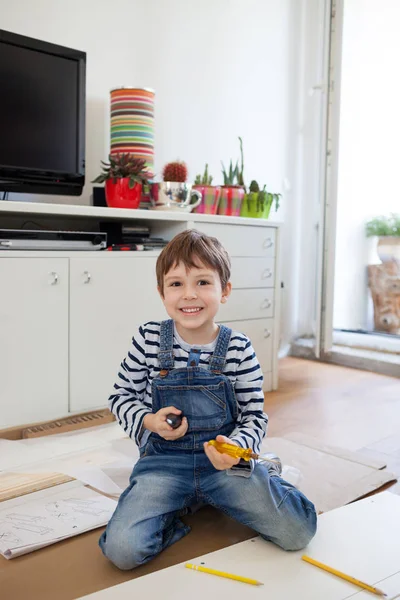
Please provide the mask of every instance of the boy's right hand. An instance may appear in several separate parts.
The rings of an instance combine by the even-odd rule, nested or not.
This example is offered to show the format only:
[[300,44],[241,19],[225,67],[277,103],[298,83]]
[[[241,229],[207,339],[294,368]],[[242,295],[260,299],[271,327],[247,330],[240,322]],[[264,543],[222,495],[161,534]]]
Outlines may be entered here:
[[143,422],[143,426],[150,431],[156,433],[163,438],[167,440],[175,440],[184,436],[188,428],[188,422],[186,417],[183,417],[181,425],[178,428],[174,429],[165,421],[168,414],[172,413],[180,415],[182,411],[170,405],[169,407],[163,408],[154,414],[150,413],[145,416]]

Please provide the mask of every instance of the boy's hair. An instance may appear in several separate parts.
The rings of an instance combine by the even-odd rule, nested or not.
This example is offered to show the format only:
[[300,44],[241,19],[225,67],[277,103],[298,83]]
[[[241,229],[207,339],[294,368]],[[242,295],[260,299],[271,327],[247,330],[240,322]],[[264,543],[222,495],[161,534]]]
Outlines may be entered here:
[[162,251],[157,260],[156,267],[157,282],[161,295],[164,296],[164,276],[181,262],[184,264],[187,269],[194,267],[200,268],[200,262],[206,266],[217,271],[220,278],[222,288],[224,291],[230,278],[230,271],[231,265],[229,255],[217,238],[211,237],[194,229],[190,229],[183,232],[175,236]]

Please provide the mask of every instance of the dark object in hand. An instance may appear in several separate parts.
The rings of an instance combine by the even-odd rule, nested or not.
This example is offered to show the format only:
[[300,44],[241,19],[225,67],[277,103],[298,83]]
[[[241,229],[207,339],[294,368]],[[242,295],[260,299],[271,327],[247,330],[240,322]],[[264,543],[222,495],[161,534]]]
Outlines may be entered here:
[[174,429],[178,428],[181,424],[182,422],[182,415],[178,415],[173,413],[169,413],[166,417],[166,422]]

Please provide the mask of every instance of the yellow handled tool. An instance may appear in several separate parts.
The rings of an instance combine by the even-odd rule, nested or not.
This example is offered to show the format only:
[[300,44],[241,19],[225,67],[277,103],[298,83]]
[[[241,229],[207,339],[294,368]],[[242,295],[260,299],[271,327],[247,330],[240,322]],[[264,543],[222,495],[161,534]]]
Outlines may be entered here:
[[251,448],[242,448],[234,444],[225,443],[214,440],[210,440],[208,443],[212,446],[216,448],[217,451],[223,454],[226,454],[232,457],[237,458],[243,459],[246,461],[250,461],[250,459],[257,459],[263,461],[276,463],[278,462],[269,458],[263,458],[262,456],[252,452]]

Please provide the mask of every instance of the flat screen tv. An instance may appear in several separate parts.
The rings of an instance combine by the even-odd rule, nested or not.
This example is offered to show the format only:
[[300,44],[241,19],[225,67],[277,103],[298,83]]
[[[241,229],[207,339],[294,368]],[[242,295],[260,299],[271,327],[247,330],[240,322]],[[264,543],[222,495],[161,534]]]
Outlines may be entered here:
[[71,195],[81,195],[85,177],[85,91],[86,53],[0,30],[0,192],[14,192]]

